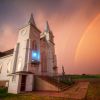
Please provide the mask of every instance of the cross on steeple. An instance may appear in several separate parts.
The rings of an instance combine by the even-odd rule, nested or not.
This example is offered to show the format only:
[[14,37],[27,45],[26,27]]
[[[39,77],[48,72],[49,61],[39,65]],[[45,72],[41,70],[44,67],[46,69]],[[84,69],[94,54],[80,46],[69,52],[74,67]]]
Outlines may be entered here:
[[36,26],[34,19],[32,12],[29,20],[29,24],[31,24],[35,26]]

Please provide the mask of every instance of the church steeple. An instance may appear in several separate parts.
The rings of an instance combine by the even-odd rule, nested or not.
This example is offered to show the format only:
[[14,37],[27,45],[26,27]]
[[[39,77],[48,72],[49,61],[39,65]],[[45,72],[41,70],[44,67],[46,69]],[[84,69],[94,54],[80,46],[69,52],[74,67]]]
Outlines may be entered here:
[[46,37],[46,40],[52,42],[54,45],[54,40],[53,39],[54,37],[52,32],[49,26],[48,22],[47,20],[45,26],[44,31],[41,35],[41,37]]
[[50,28],[48,22],[49,21],[46,21],[45,30],[43,31],[48,32],[50,32]]
[[29,24],[31,24],[35,26],[36,26],[33,16],[32,12],[29,20]]

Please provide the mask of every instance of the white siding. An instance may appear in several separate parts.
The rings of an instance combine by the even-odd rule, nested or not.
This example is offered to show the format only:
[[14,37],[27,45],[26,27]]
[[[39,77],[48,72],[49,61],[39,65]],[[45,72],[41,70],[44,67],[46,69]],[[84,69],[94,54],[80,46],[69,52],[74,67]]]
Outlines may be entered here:
[[14,56],[10,55],[8,56],[7,56],[0,58],[0,63],[2,63],[2,67],[0,75],[0,80],[8,80],[8,76],[6,76],[10,73],[7,71],[9,69],[9,71],[11,70],[9,68],[11,68],[12,71],[12,62],[11,64],[12,60],[12,57]]

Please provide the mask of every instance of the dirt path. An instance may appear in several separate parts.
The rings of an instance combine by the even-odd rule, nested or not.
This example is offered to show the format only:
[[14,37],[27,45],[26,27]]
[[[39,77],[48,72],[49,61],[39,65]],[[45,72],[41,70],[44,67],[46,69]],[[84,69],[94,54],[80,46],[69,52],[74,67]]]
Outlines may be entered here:
[[[75,85],[67,90],[63,92],[35,92],[29,93],[29,95],[34,93],[35,94],[41,96],[46,96],[59,97],[69,98],[79,100],[84,99],[87,93],[89,82],[79,82],[79,83]],[[26,95],[28,95],[27,93]]]
[[63,92],[63,95],[64,93],[67,98],[80,99],[78,100],[83,99],[86,97],[86,96],[88,88],[89,82],[79,82],[78,84],[67,90]]

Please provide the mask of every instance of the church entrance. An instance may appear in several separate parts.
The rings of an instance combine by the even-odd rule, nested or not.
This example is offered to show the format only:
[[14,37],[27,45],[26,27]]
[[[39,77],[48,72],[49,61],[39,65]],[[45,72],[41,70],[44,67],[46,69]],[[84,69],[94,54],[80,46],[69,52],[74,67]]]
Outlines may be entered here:
[[26,83],[26,75],[22,75],[21,82],[21,86],[20,91],[25,91]]

